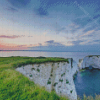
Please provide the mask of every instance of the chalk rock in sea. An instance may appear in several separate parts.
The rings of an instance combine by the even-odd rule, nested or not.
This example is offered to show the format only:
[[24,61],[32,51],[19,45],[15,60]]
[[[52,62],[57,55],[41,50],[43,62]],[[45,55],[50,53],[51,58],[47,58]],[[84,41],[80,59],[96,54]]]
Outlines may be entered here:
[[87,56],[85,58],[81,59],[78,65],[79,68],[81,69],[89,67],[90,68],[96,68],[100,69],[100,55],[91,55]]

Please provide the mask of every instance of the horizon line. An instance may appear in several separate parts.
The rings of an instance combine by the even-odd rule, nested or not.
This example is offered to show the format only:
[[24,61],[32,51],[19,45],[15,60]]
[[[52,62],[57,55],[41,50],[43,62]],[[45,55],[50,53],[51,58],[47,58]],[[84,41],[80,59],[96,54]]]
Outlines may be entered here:
[[100,52],[100,51],[60,51],[48,50],[0,50],[1,51],[40,51],[53,52]]

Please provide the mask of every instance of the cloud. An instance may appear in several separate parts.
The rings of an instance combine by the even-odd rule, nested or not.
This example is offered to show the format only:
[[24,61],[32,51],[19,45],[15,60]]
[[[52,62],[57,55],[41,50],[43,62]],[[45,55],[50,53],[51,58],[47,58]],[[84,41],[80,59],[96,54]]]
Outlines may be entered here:
[[87,32],[96,28],[96,26],[94,24],[92,27],[92,25],[88,27],[83,30],[83,32]]
[[9,8],[5,8],[9,11],[14,12],[18,12],[18,10],[12,7],[7,7]]
[[69,26],[69,32],[73,34],[74,33],[78,31],[80,28],[81,30],[80,26],[74,23],[71,23]]
[[93,30],[87,32],[86,33],[81,35],[82,36],[78,36],[81,37],[86,36],[91,34],[95,31]]
[[0,38],[4,38],[13,39],[17,38],[22,37],[22,36],[17,35],[19,36],[15,35],[10,36],[4,35],[0,35]]
[[48,47],[55,46],[66,46],[64,45],[63,44],[59,42],[55,42],[54,40],[49,40],[51,41],[47,41],[45,42],[46,46],[50,46]]
[[[41,0],[38,1],[34,0],[35,1],[29,0],[6,0],[15,7],[20,8],[26,7],[29,3],[28,9],[29,8],[30,10],[34,9],[32,10],[37,14],[35,15],[43,16],[47,16],[48,14],[47,8],[48,9],[46,2],[44,2]],[[13,9],[8,9],[11,10],[15,10]],[[45,5],[47,6],[44,6]],[[30,6],[31,7],[29,7],[29,6]]]
[[[49,44],[46,46],[41,46],[43,45],[39,46],[30,47],[27,49],[31,50],[35,50],[46,51],[54,51],[58,52],[56,51],[65,52],[69,52],[78,51],[76,52],[81,51],[85,51],[83,52],[88,51],[99,51],[100,49],[100,45],[98,44],[94,44],[96,43],[92,44],[91,43],[86,45],[86,43],[84,46],[84,42],[89,43],[88,42],[90,41],[83,41],[85,42],[81,41],[82,40],[77,41],[73,41],[74,45],[72,46],[65,46],[60,43],[59,43],[58,44],[57,46],[53,45],[56,43],[55,42],[51,40],[49,41],[45,41]],[[59,44],[62,45],[60,47]],[[50,44],[51,42],[51,46]],[[53,42],[54,44],[52,44]],[[79,45],[80,44],[82,45]]]
[[55,42],[54,40],[49,40],[51,41],[45,41],[45,44],[44,45],[40,43],[36,46],[30,47],[28,48],[31,50],[51,50],[51,51],[55,50],[59,51],[60,50],[64,47],[66,46],[64,45],[63,44],[59,42]]
[[56,5],[70,3],[68,1],[64,0],[39,0],[41,1],[41,5],[47,5],[45,6],[50,7]]
[[100,14],[98,14],[94,16],[93,19],[96,19],[100,18]]
[[49,44],[54,43],[54,40],[49,40],[51,41],[48,41],[44,42]]
[[47,16],[48,14],[47,9],[43,8],[44,7],[39,7],[36,11],[35,9],[36,14],[40,16]]
[[85,27],[90,21],[89,22],[90,18],[86,17],[87,18],[80,18],[73,20],[74,23],[82,27]]
[[[95,9],[95,12],[100,12],[100,6],[96,6],[98,7]],[[98,0],[99,3],[97,4],[100,4],[100,1]]]
[[62,26],[57,23],[53,23],[55,24],[52,24],[52,28],[56,33],[57,34],[61,33],[62,32],[67,32],[66,28]]
[[12,44],[4,43],[0,43],[0,50],[23,50],[28,49],[27,45],[20,45]]
[[[97,6],[98,9],[98,7],[96,3],[89,0],[83,2],[78,0],[77,2],[80,6],[80,7],[75,4],[73,0],[72,1],[60,0],[8,0],[9,4],[13,5],[13,6],[8,8],[9,11],[16,12],[16,7],[19,11],[20,10],[18,13],[14,13],[14,15],[13,16],[8,13],[12,13],[11,12],[7,12],[6,17],[7,18],[9,19],[10,15],[12,20],[13,17],[19,25],[17,27],[19,31],[21,27],[20,26],[24,25],[23,29],[22,30],[26,28],[26,30],[30,30],[32,32],[24,31],[23,30],[23,34],[30,33],[30,35],[29,37],[21,38],[15,37],[19,39],[17,39],[13,40],[14,36],[0,36],[3,38],[11,38],[9,41],[6,39],[6,42],[16,42],[17,45],[18,41],[17,43],[18,40],[20,45],[21,43],[26,44],[37,44],[33,46],[36,47],[40,47],[55,48],[67,46],[73,44],[71,45],[77,46],[82,45],[86,45],[92,42],[94,43],[98,43],[100,41],[96,41],[100,37],[96,34],[96,30],[99,30],[100,28],[96,28],[100,26],[99,24],[97,25],[94,21],[98,20],[96,19],[100,20],[100,13],[94,12],[94,10]],[[49,32],[45,35],[41,35],[43,30],[45,30]],[[36,36],[31,37],[32,34],[38,34],[39,36],[34,37]],[[5,33],[7,33],[7,34],[11,33],[11,31]],[[25,9],[18,9],[23,7]],[[48,36],[48,39],[46,39],[46,36]],[[20,36],[19,32],[15,32],[17,33],[19,34]],[[33,14],[34,12],[34,16],[33,18]],[[94,38],[94,42],[92,41]],[[92,32],[90,31],[95,30]],[[97,21],[98,23],[100,22],[98,21]],[[14,31],[12,31],[13,32],[14,34]],[[97,1],[99,0],[95,0]],[[24,19],[23,17],[24,15]],[[55,34],[56,32],[56,36]]]
[[94,40],[94,42],[99,42],[100,44],[100,40]]
[[78,40],[76,41],[72,41],[73,45],[81,45],[79,44],[84,41],[81,40]]
[[18,8],[20,8],[24,7],[28,4],[29,4],[31,0],[7,0],[9,3]]

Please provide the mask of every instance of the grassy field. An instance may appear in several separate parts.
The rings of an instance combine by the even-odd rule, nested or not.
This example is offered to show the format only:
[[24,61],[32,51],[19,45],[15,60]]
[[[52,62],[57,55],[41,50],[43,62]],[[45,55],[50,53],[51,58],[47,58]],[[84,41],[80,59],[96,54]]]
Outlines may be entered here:
[[36,63],[49,62],[54,62],[65,61],[69,62],[68,61],[67,59],[59,58],[49,58],[39,57],[35,58],[29,57],[0,57],[0,100],[68,100],[68,99],[63,97],[59,97],[55,92],[52,92],[50,93],[45,90],[45,88],[37,86],[38,85],[34,84],[35,83],[31,81],[26,77],[24,76],[20,73],[16,71],[15,70],[16,67],[32,63]]
[[[58,58],[53,58],[37,57],[34,58],[30,57],[0,57],[0,100],[68,100],[68,98],[63,97],[59,97],[55,92],[51,92],[51,93],[46,91],[45,88],[39,86],[35,84],[26,77],[20,73],[16,71],[15,70],[16,67],[19,67],[23,65],[38,63],[52,62],[67,61],[68,63],[68,59]],[[83,100],[93,100],[93,97],[87,97],[85,95]],[[100,100],[100,96],[98,95],[97,94],[94,100]],[[79,97],[78,100],[81,100]]]

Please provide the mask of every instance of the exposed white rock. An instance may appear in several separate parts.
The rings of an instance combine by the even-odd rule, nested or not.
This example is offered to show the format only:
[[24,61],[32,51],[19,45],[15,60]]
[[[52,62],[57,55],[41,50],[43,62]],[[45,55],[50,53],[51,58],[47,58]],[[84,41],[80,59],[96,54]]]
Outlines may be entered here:
[[79,71],[79,69],[77,64],[72,58],[70,62],[72,65],[71,64],[72,71],[72,75],[73,77],[75,73]]
[[83,59],[81,60],[79,64],[79,68],[82,69],[87,67],[91,67],[100,69],[100,56],[94,55],[90,56],[87,56]]
[[48,63],[36,64],[23,66],[16,69],[16,70],[20,72],[31,79],[33,81],[35,82],[33,83],[40,84],[38,85],[43,86],[49,91],[55,90],[58,95],[62,95],[70,98],[70,100],[77,100],[77,95],[73,79],[73,75],[77,72],[75,71],[78,71],[77,65],[74,61],[74,63],[70,63],[73,61],[70,59],[69,58],[69,63],[65,62],[60,62],[54,63],[52,62]]
[[82,67],[83,59],[79,59],[78,66],[79,69],[83,68]]

